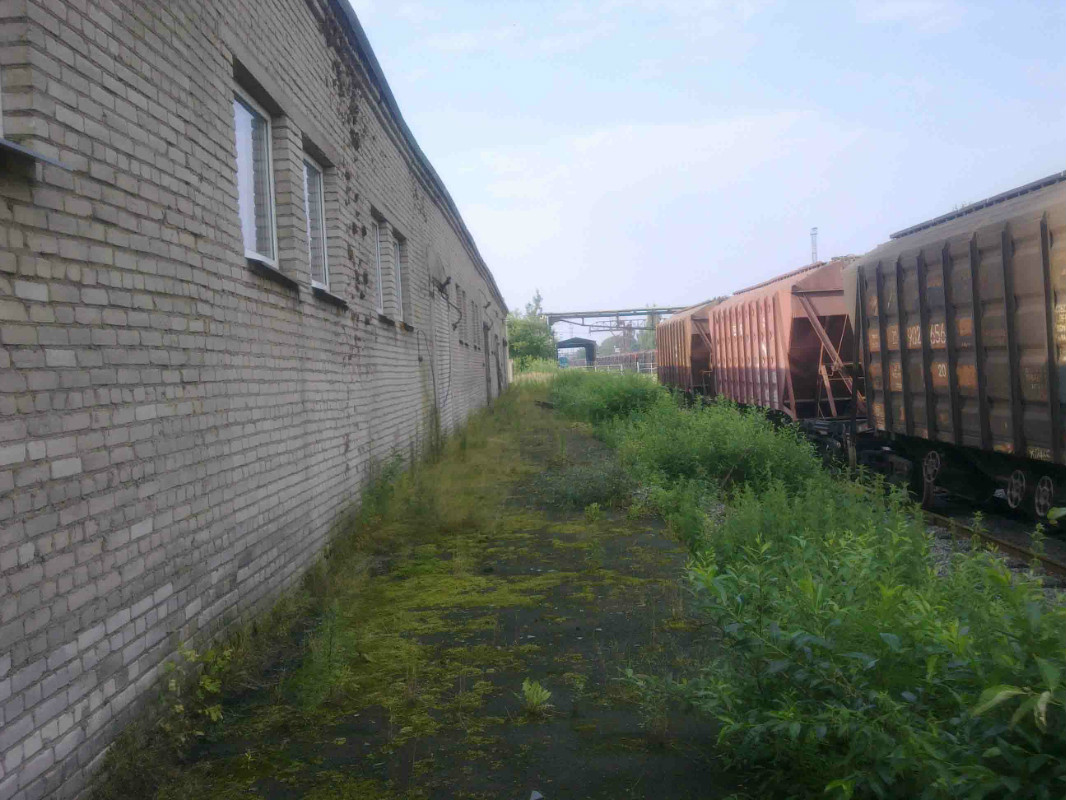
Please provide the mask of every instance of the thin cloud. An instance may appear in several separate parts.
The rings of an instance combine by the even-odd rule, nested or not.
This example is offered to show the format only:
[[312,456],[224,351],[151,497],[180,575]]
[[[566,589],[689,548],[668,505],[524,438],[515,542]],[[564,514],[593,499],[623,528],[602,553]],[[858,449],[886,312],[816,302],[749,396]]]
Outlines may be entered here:
[[[699,123],[617,125],[553,139],[527,147],[500,148],[467,155],[465,171],[482,176],[483,202],[464,206],[464,215],[489,263],[508,278],[509,301],[520,302],[538,285],[550,300],[571,299],[576,303],[607,301],[612,293],[648,280],[648,264],[657,262],[656,274],[676,297],[660,298],[665,302],[737,288],[733,275],[714,276],[717,261],[738,262],[738,258],[722,251],[722,244],[746,240],[739,231],[753,224],[778,231],[794,215],[804,216],[783,198],[758,217],[751,216],[751,187],[771,179],[780,170],[803,173],[801,180],[810,182],[841,158],[840,153],[856,152],[866,132],[806,111],[781,111]],[[664,236],[672,241],[675,260],[662,264],[659,249]],[[714,255],[713,261],[685,259],[688,250]],[[606,274],[612,276],[609,282],[581,280],[580,275]],[[779,258],[763,261],[779,270],[792,264]],[[802,234],[811,223],[805,217],[795,224]],[[798,239],[797,259],[804,243]]]
[[601,22],[583,27],[574,27],[537,39],[534,43],[537,48],[546,53],[553,54],[578,51],[598,41],[608,38],[614,29],[613,25]]
[[924,32],[944,29],[956,26],[964,19],[965,8],[955,0],[858,0],[856,7],[856,15],[859,22],[869,24],[903,24]]
[[596,3],[574,3],[560,11],[556,16],[557,23],[565,29],[559,36],[562,43],[568,39],[582,43],[604,38],[621,23],[636,18],[641,18],[668,31],[669,35],[691,41],[719,38],[728,33],[741,30],[756,16],[774,4],[775,0],[600,0]]
[[441,15],[438,10],[429,7],[421,3],[415,2],[404,2],[399,5],[396,10],[397,15],[403,19],[414,24],[419,25],[439,20]]
[[502,28],[484,29],[432,35],[425,40],[426,46],[439,51],[457,54],[469,53],[492,49],[504,43],[516,39],[518,31],[516,27],[500,27]]

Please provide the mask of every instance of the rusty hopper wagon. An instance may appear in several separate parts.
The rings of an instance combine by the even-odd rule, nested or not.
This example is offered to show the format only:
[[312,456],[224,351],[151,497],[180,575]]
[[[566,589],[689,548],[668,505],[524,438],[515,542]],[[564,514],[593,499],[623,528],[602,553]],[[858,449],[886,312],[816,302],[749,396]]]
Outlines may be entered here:
[[711,379],[711,342],[707,325],[707,311],[719,301],[710,301],[687,308],[656,326],[656,343],[657,373],[659,382],[689,394],[713,395],[714,389]]
[[847,275],[869,389],[870,424],[913,464],[925,499],[929,500],[938,483],[980,499],[1001,487],[1011,508],[1025,507],[1042,519],[1066,486],[1063,391],[1066,380],[1066,172],[903,231],[856,262]]
[[759,405],[798,420],[850,418],[856,391],[853,367],[854,339],[844,296],[842,268],[851,261],[849,257],[808,266],[742,291],[707,310],[707,322],[713,347],[714,393],[742,404]]

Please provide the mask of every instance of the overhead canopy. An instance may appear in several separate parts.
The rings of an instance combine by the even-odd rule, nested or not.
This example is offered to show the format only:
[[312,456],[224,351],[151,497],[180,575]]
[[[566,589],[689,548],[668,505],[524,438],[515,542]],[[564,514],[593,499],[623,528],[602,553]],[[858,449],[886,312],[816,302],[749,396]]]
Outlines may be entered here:
[[596,343],[592,340],[578,337],[574,337],[557,343],[556,350],[584,348],[586,353],[586,363],[591,364],[595,362]]

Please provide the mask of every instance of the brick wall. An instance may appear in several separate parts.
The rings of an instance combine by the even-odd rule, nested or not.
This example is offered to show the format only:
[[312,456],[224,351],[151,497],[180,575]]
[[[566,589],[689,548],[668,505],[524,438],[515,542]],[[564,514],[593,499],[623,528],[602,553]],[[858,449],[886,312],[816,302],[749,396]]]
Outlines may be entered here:
[[[503,300],[445,190],[409,135],[353,15],[335,0],[0,0],[0,75],[5,136],[63,165],[7,159],[0,183],[0,799],[76,795],[108,742],[144,705],[167,657],[184,641],[211,638],[264,607],[302,573],[319,552],[337,515],[358,496],[372,463],[422,446],[438,418],[446,431],[486,402],[506,361]],[[233,97],[237,83],[271,113],[280,277],[253,267],[244,256],[237,206]],[[311,290],[301,163],[306,152],[323,164],[331,296]],[[386,317],[378,311],[371,215],[378,215],[405,239],[409,312],[398,322],[390,250],[384,254]],[[456,284],[481,306],[491,345],[486,353],[480,331],[458,340],[468,321],[455,306]]]

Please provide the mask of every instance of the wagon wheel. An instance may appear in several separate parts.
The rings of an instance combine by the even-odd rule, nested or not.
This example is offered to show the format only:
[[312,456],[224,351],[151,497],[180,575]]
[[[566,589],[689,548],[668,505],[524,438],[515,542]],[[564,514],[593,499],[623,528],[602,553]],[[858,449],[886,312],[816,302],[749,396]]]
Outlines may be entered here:
[[922,469],[923,482],[921,503],[922,508],[929,509],[933,504],[935,497],[936,481],[941,471],[943,463],[940,453],[931,449],[923,458]]
[[853,472],[858,468],[858,457],[857,450],[854,438],[851,434],[844,434],[844,445],[847,453],[849,469]]
[[1021,469],[1016,469],[1011,473],[1006,490],[1006,497],[1008,505],[1011,509],[1018,509],[1022,504],[1025,498],[1027,487],[1027,479],[1025,474]]
[[1034,503],[1034,511],[1038,519],[1044,519],[1047,515],[1054,503],[1055,495],[1055,484],[1050,476],[1045,475],[1041,477],[1037,483],[1035,490]]

